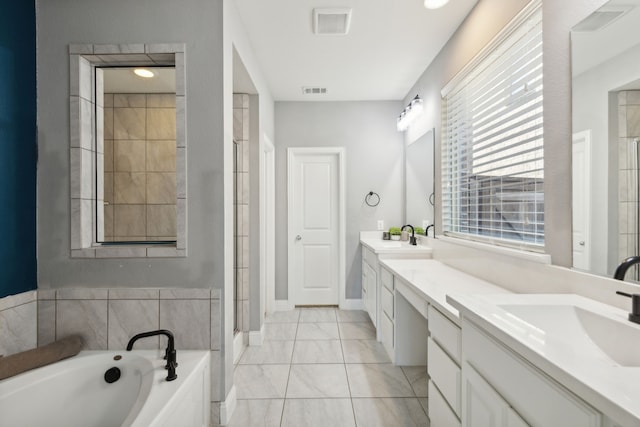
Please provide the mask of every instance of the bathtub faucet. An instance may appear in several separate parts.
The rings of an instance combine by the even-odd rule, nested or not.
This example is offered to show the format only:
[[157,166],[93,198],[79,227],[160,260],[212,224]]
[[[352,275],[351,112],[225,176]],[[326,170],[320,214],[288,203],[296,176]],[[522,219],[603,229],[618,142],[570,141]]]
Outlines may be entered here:
[[176,379],[177,355],[174,344],[174,337],[171,331],[163,329],[164,330],[158,330],[140,333],[132,337],[128,342],[126,350],[131,351],[135,342],[139,339],[159,335],[165,335],[168,339],[168,343],[164,357],[167,361],[165,368],[168,370],[168,374],[166,378],[167,381],[172,381]]

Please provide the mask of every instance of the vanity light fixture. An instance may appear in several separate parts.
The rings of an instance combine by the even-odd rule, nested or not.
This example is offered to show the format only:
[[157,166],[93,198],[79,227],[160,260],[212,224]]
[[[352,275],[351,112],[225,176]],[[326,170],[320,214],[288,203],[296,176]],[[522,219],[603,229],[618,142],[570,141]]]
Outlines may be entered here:
[[423,100],[417,94],[406,108],[401,112],[397,119],[397,130],[401,132],[406,130],[414,119],[423,111]]
[[424,7],[428,9],[437,9],[447,4],[449,0],[424,0]]
[[137,76],[145,78],[151,78],[155,76],[155,75],[151,70],[144,68],[137,68],[132,71],[137,75]]

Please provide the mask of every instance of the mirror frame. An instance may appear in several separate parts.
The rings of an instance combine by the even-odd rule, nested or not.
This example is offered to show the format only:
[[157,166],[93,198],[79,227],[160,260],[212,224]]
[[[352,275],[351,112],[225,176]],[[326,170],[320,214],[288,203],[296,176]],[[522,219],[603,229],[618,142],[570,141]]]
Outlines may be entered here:
[[[70,205],[71,219],[70,242],[72,258],[116,258],[187,257],[187,168],[185,50],[185,44],[73,44],[69,46],[70,73],[69,92],[70,118]],[[95,73],[96,66],[141,66],[174,65],[176,72],[176,153],[177,239],[175,244],[152,243],[138,244],[103,244],[97,242],[97,204],[103,202],[103,188],[97,184],[96,177],[103,173],[103,149],[103,94],[96,94],[95,87],[101,86],[100,73]]]

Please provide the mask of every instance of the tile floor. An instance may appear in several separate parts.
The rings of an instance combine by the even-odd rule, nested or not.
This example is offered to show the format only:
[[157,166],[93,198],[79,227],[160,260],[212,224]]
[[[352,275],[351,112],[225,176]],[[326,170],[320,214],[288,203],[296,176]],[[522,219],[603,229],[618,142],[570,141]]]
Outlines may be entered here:
[[427,367],[397,367],[392,364],[381,344],[375,340],[375,329],[364,311],[347,311],[331,308],[305,308],[286,312],[276,312],[265,320],[265,343],[261,346],[247,347],[235,368],[234,376],[238,403],[229,427],[272,426],[320,426],[324,427],[357,426],[375,427],[428,426],[429,422],[426,414],[427,402]]

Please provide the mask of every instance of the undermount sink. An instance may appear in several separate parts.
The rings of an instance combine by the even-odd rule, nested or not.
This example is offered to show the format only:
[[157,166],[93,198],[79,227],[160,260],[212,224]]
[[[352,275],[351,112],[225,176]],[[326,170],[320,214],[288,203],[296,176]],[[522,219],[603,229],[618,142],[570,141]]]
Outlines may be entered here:
[[547,335],[561,334],[574,340],[592,343],[614,362],[620,366],[629,367],[640,367],[640,327],[630,323],[614,319],[574,305],[557,305],[499,304],[498,306],[512,316],[538,329]]
[[385,248],[398,248],[403,246],[402,242],[398,241],[390,241],[380,244],[380,247]]

